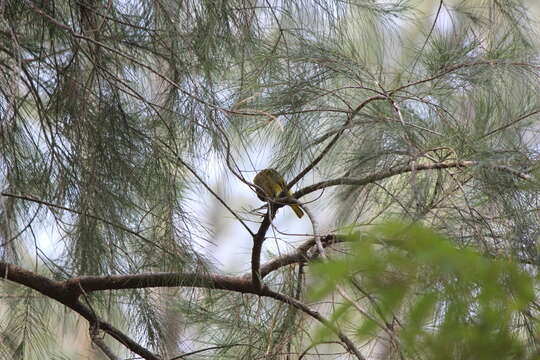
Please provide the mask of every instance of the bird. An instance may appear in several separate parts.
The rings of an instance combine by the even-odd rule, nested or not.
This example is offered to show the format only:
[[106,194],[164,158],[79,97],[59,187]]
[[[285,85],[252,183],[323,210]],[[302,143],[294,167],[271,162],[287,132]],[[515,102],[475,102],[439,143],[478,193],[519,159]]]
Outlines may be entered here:
[[[261,201],[266,201],[278,198],[284,193],[284,194],[292,198],[292,195],[286,184],[284,179],[278,171],[272,168],[268,168],[257,173],[254,179],[254,184],[257,186],[256,193],[258,197]],[[297,204],[290,204],[289,205],[299,219],[305,214]]]

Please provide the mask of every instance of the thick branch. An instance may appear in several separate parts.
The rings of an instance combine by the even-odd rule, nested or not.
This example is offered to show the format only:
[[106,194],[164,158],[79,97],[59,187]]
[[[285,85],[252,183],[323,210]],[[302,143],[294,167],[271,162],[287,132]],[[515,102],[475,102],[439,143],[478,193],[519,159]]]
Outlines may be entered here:
[[148,288],[163,287],[194,287],[214,289],[229,290],[242,293],[255,293],[256,290],[250,281],[244,278],[213,274],[189,273],[142,273],[144,274],[126,275],[96,276],[84,276],[71,279],[67,282],[79,284],[82,289],[88,293],[93,291]]
[[[253,244],[251,260],[251,276],[254,287],[258,289],[262,288],[262,278],[267,275],[269,271],[273,271],[272,269],[268,270],[260,270],[260,259],[263,243],[267,232],[278,209],[286,205],[294,204],[296,201],[290,197],[283,197],[269,202],[270,206],[261,224],[257,233],[253,237]],[[305,252],[313,245],[310,245],[307,249],[298,248],[302,251]]]
[[251,268],[252,282],[253,286],[257,289],[262,289],[262,278],[260,272],[260,259],[262,248],[266,233],[268,230],[277,210],[281,206],[278,204],[270,203],[269,208],[260,226],[258,231],[253,238],[253,244],[251,260]]
[[356,350],[354,344],[338,329],[318,313],[299,301],[293,298],[271,290],[265,286],[259,290],[251,284],[251,282],[240,277],[235,277],[216,275],[186,274],[174,273],[151,273],[151,274],[107,276],[106,277],[94,276],[96,277],[88,276],[76,278],[69,281],[79,283],[86,292],[109,289],[121,289],[151,287],[166,287],[183,286],[230,290],[243,293],[250,293],[262,296],[269,297],[282,301],[295,307],[319,321],[336,333],[336,334],[359,359],[363,359],[362,355]]
[[66,283],[53,280],[39,274],[27,270],[15,265],[3,262],[0,262],[0,277],[20,284],[39,292],[64,304],[72,303],[76,301],[78,294],[75,294],[66,288]]
[[229,290],[242,293],[248,293],[273,298],[291,305],[297,308],[320,322],[334,332],[346,345],[349,350],[356,355],[359,360],[364,359],[350,339],[317,312],[311,309],[306,305],[291,297],[271,290],[266,286],[259,288],[255,287],[250,281],[242,277],[235,277],[218,275],[186,273],[154,273],[131,275],[99,276],[86,276],[74,278],[63,282],[51,280],[41,275],[23,269],[17,266],[0,262],[0,270],[4,278],[21,284],[38,291],[49,297],[58,301],[77,312],[92,324],[98,324],[100,328],[123,344],[131,350],[146,359],[159,360],[158,356],[145,349],[108,323],[99,320],[91,310],[76,299],[82,292],[88,293],[93,291],[144,288],[151,287],[198,287],[203,288]]
[[145,359],[152,360],[158,360],[161,358],[141,346],[122,332],[106,322],[100,320],[96,316],[89,308],[77,300],[82,291],[78,281],[75,279],[63,282],[52,280],[42,275],[24,269],[15,265],[2,262],[0,262],[0,276],[5,279],[21,284],[39,292],[46,296],[59,302],[75,311],[95,326],[96,325],[101,329],[131,350]]
[[282,301],[295,307],[317,320],[334,332],[346,345],[349,350],[356,355],[359,360],[363,360],[363,357],[349,338],[317,312],[311,309],[306,305],[299,301],[291,297],[271,290],[267,287],[257,288],[249,281],[241,277],[234,277],[218,275],[211,275],[171,273],[146,274],[102,277],[98,276],[93,277],[89,276],[81,277],[70,280],[70,281],[79,283],[86,292],[109,289],[121,289],[151,287],[172,287],[183,286],[215,289],[230,290],[243,293],[248,293],[273,298],[277,300]]

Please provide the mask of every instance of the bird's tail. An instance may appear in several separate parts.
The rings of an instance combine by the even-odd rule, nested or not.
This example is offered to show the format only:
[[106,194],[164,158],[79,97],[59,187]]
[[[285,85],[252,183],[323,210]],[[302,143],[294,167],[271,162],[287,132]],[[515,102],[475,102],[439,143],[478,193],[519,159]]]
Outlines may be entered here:
[[290,206],[297,216],[299,218],[303,218],[301,217],[305,214],[304,213],[300,207],[300,206],[293,204],[294,205],[290,205]]
[[[293,211],[294,211],[298,218],[302,218],[304,214],[304,213],[300,207],[301,206],[294,204],[290,204],[292,205],[289,205]],[[289,196],[294,199],[290,190],[285,191],[287,192],[288,196]]]

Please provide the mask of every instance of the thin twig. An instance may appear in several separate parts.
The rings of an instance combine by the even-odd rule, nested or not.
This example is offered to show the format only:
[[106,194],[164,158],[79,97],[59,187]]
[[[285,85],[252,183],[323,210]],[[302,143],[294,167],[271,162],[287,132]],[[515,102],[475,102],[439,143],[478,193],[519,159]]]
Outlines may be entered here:
[[10,193],[5,192],[1,192],[0,195],[2,196],[14,198],[22,200],[29,201],[50,207],[59,209],[83,216],[86,216],[93,219],[97,220],[114,227],[131,234],[137,237],[147,243],[153,246],[170,255],[177,256],[177,254],[172,253],[158,244],[150,240],[143,236],[139,233],[124,226],[110,221],[95,215],[66,207],[61,205],[56,204],[41,200],[29,195],[18,195]]
[[540,113],[540,109],[537,109],[537,110],[530,112],[519,117],[513,120],[508,123],[488,132],[488,133],[484,134],[477,139],[478,140],[482,139],[491,135],[497,132],[505,129],[512,126],[521,121],[529,117],[537,114]]
[[332,324],[332,323],[317,312],[311,309],[301,302],[297,300],[292,297],[273,291],[266,287],[262,289],[262,290],[260,295],[265,296],[279,300],[294,306],[303,312],[309,315],[321,323],[330,330],[335,333],[346,346],[348,350],[356,356],[360,360],[365,360],[364,356],[360,352],[356,347],[352,341],[340,330]]
[[386,96],[378,95],[369,98],[364,101],[359,105],[350,113],[348,114],[346,122],[328,144],[322,151],[317,158],[316,158],[303,170],[292,180],[286,185],[290,189],[308,173],[312,169],[318,164],[337,142],[350,123],[359,112],[366,106],[373,101],[378,100],[385,100]]
[[205,188],[225,207],[243,226],[248,232],[252,236],[256,236],[240,216],[214,191],[211,188],[206,182],[206,181],[199,176],[195,170],[185,162],[177,155],[177,160],[190,171]]
[[232,347],[241,346],[251,346],[248,344],[236,343],[238,344],[230,344],[214,346],[202,349],[197,350],[179,355],[169,359],[170,360],[174,360],[183,359],[189,356],[208,351],[212,350],[227,349]]
[[[328,258],[326,254],[325,249],[317,233],[318,229],[318,223],[314,216],[308,208],[305,205],[303,208],[305,212],[308,216],[312,224],[314,235],[314,240],[318,250],[320,256],[323,262],[328,262]],[[362,309],[346,292],[344,288],[340,285],[336,285],[336,288],[339,294],[346,300],[354,307],[356,308],[358,312],[368,319],[376,324],[382,329],[387,332],[389,331],[385,326]],[[393,334],[389,333],[389,335],[393,337]]]

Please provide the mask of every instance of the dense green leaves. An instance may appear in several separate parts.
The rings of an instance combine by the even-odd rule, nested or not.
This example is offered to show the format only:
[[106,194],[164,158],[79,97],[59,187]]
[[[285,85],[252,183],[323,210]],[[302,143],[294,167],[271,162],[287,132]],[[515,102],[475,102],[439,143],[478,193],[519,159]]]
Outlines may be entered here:
[[[332,319],[336,325],[353,317],[357,336],[363,340],[387,332],[398,338],[402,346],[401,351],[407,356],[418,356],[429,359],[498,359],[534,358],[535,354],[530,352],[519,321],[522,312],[526,311],[535,299],[534,286],[536,279],[524,271],[522,267],[511,259],[497,259],[486,256],[471,248],[458,248],[447,238],[421,225],[393,222],[380,225],[366,233],[349,235],[352,250],[346,257],[311,265],[314,281],[311,295],[314,300],[320,300],[332,294],[338,285],[350,289],[361,289],[367,298],[355,304],[348,302],[333,312]],[[367,310],[362,314],[357,314],[357,306]],[[321,336],[329,336],[328,330],[324,330]]]

